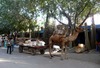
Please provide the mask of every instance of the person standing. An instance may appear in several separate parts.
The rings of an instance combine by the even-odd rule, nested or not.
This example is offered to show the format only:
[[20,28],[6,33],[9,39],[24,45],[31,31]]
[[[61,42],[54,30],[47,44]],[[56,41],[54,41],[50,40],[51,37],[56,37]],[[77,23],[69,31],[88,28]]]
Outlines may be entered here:
[[14,39],[12,37],[10,42],[11,44],[11,51],[14,51]]
[[4,45],[5,49],[7,46],[7,42],[8,38],[6,34],[5,36],[4,39]]
[[2,36],[0,34],[0,48],[2,45]]
[[11,50],[11,39],[8,39],[7,42],[7,55],[9,53],[10,55],[12,51]]

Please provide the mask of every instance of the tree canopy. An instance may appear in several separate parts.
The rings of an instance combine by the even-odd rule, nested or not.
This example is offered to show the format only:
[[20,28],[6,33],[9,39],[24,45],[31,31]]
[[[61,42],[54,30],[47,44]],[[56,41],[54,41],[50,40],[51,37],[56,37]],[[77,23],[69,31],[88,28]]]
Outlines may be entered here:
[[[93,14],[100,12],[100,0],[0,0],[0,32],[5,33],[12,31],[26,31],[28,29],[32,29],[35,25],[36,27],[36,21],[37,17],[41,14],[45,16],[46,15],[48,16],[45,18],[49,18],[47,20],[51,17],[55,19],[59,22],[65,25],[67,24],[67,22],[69,27],[72,27],[72,25],[76,26],[79,23],[83,24],[88,17]],[[62,18],[65,17],[66,19],[66,21],[64,22],[62,22]],[[47,21],[46,23],[48,23]],[[64,24],[65,22],[66,24]],[[67,21],[68,19],[68,22]]]

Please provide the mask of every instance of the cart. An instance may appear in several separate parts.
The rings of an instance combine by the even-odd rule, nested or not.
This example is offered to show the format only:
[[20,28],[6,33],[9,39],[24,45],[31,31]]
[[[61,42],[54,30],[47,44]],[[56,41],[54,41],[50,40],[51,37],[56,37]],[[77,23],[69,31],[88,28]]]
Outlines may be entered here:
[[19,53],[22,53],[26,51],[32,54],[32,55],[36,55],[37,52],[41,53],[39,54],[44,54],[46,49],[47,49],[47,46],[33,46],[35,45],[31,46],[28,46],[21,44],[19,46]]

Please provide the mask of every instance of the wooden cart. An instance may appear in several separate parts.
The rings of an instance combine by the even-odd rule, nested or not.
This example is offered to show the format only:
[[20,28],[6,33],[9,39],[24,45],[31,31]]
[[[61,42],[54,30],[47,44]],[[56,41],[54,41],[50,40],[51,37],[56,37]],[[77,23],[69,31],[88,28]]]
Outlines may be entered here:
[[46,49],[47,49],[47,46],[25,46],[21,44],[20,46],[19,44],[19,53],[23,53],[24,51],[28,51],[29,52],[33,55],[34,55],[38,52],[40,52],[40,54],[44,54]]

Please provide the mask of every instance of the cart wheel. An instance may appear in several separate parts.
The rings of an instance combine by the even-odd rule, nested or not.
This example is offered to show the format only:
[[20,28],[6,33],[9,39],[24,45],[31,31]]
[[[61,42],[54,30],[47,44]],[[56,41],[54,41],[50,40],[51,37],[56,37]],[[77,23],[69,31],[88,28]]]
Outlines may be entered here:
[[36,55],[36,50],[32,48],[31,49],[31,53],[32,55]]
[[44,50],[40,50],[40,54],[44,54],[46,52]]
[[19,53],[22,53],[23,51],[23,47],[21,46],[19,46]]

